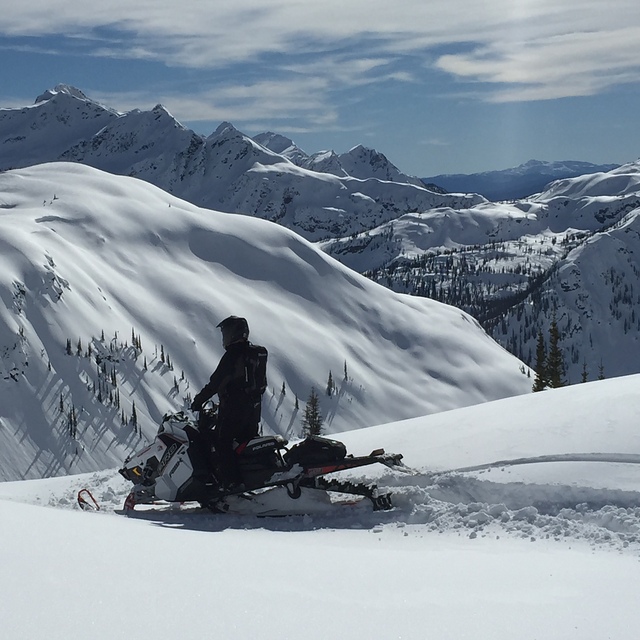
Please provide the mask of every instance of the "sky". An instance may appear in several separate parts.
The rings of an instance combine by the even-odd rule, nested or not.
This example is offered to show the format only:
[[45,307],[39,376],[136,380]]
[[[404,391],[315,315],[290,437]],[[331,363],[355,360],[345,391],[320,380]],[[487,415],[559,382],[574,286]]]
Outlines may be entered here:
[[506,168],[534,159],[622,163],[638,159],[637,111],[640,99],[640,6],[637,1],[549,0],[431,0],[367,1],[240,0],[230,3],[102,0],[98,5],[77,0],[34,0],[26,4],[0,0],[0,108],[30,105],[40,93],[60,83],[74,85],[90,97],[118,110],[148,109],[161,102],[182,124],[206,136],[223,121],[229,121],[246,134],[274,131],[290,137],[308,154],[330,148],[341,154],[359,143],[382,152],[405,173],[422,177],[446,173],[465,173]]

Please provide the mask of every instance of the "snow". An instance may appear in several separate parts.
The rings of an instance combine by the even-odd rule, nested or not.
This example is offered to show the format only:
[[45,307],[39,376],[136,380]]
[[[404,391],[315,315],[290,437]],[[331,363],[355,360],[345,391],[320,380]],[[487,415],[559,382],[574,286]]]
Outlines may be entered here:
[[[163,414],[188,407],[190,400],[205,383],[223,353],[217,323],[231,314],[248,318],[252,341],[269,349],[268,388],[263,405],[265,431],[294,437],[300,434],[303,405],[313,387],[323,391],[321,406],[328,432],[338,432],[530,392],[531,380],[521,372],[522,363],[493,342],[471,317],[453,307],[393,293],[346,268],[289,230],[259,219],[198,208],[137,179],[115,176],[79,164],[54,163],[0,174],[0,339],[0,478],[8,480],[83,472],[115,466],[133,448],[152,437]],[[131,416],[135,402],[140,430],[122,422],[121,413]],[[77,434],[69,433],[68,414],[74,406],[78,416]],[[109,381],[101,401],[93,390],[101,377]],[[106,375],[97,374],[96,353],[110,365]],[[338,386],[331,398],[325,392],[330,370]],[[141,337],[142,352],[132,349],[131,330]],[[170,356],[172,367],[161,360],[162,349]],[[72,356],[65,353],[66,340],[72,341]],[[118,390],[120,406],[108,396]],[[115,370],[117,387],[109,378]],[[76,356],[78,339],[83,347]]]
[[[55,90],[44,92],[34,107],[19,109],[0,109],[0,170],[11,169],[54,161],[80,162],[112,173],[140,178],[192,203],[212,209],[249,215],[276,221],[309,239],[349,234],[376,226],[408,211],[424,210],[434,206],[469,206],[484,200],[481,196],[436,194],[426,189],[419,179],[404,175],[380,153],[360,147],[360,153],[334,154],[320,163],[294,146],[277,152],[287,141],[274,134],[264,134],[253,140],[225,121],[207,138],[183,127],[161,104],[150,110],[136,110],[119,113],[87,98],[79,89],[60,84]],[[348,198],[354,190],[367,193],[367,201]],[[346,162],[353,174],[347,174],[340,162]],[[340,211],[344,202],[350,215],[344,216]],[[339,212],[331,215],[333,205]]]
[[[0,177],[0,474],[11,481],[0,483],[0,626],[4,638],[109,640],[140,635],[162,638],[307,639],[434,638],[489,640],[634,639],[639,623],[640,553],[640,375],[621,377],[533,394],[520,362],[498,347],[469,316],[451,307],[396,294],[361,277],[289,231],[261,220],[200,209],[135,179],[112,176],[88,167],[59,163],[4,173]],[[338,380],[346,358],[350,374],[333,397],[321,396],[327,427],[356,456],[381,447],[404,456],[404,469],[365,467],[344,474],[357,481],[375,481],[381,491],[392,493],[393,510],[375,513],[366,499],[355,503],[308,490],[295,502],[282,489],[230,500],[228,514],[211,514],[192,504],[139,507],[128,517],[120,510],[131,486],[116,472],[127,454],[145,446],[163,412],[185,407],[187,393],[204,382],[222,352],[212,328],[230,312],[250,317],[253,338],[270,349],[269,383],[277,389],[286,381],[287,395],[268,389],[263,413],[265,430],[297,438],[294,397],[324,383],[330,367]],[[134,400],[140,415],[140,432],[119,423],[119,411],[90,394],[94,358],[64,354],[64,339],[82,337],[85,348],[93,335],[93,349],[117,362],[118,389],[128,413]],[[78,433],[71,436],[59,400],[82,409]],[[133,328],[140,334],[149,366],[144,369],[134,348],[120,344]],[[85,487],[96,498],[101,510],[82,513],[75,497]],[[172,355],[173,371],[153,352],[160,344]],[[171,380],[185,370],[177,386]]]
[[[640,437],[637,433],[640,376],[635,375],[503,400],[339,434],[356,456],[379,446],[405,455],[406,472],[353,470],[393,492],[395,510],[375,513],[364,503],[348,506],[306,496],[292,502],[281,493],[274,503],[316,506],[305,515],[261,519],[245,507],[221,516],[182,508],[139,511],[134,518],[117,514],[128,485],[113,469],[71,477],[0,483],[0,562],[9,580],[0,581],[0,617],[5,638],[114,639],[137,633],[158,637],[304,638],[473,638],[477,640],[632,639],[640,621],[636,600],[640,582]],[[103,508],[98,512],[81,512],[74,501],[77,490],[87,486]],[[464,471],[475,464],[486,469]]]

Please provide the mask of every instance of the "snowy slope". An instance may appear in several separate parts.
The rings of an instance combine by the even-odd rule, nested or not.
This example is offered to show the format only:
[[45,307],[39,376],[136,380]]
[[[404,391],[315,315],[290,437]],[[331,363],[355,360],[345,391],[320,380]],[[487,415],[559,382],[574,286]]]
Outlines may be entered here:
[[419,257],[429,250],[462,246],[480,245],[521,239],[526,242],[527,236],[541,236],[546,233],[564,234],[570,231],[595,232],[620,220],[631,211],[640,206],[640,162],[630,163],[606,173],[601,172],[551,183],[547,190],[529,199],[508,203],[479,203],[469,208],[440,207],[406,214],[377,228],[350,237],[336,238],[320,243],[323,249],[344,263],[361,272],[382,267],[399,258]]
[[[327,431],[335,432],[444,410],[530,391],[530,383],[519,362],[490,339],[473,319],[456,309],[427,300],[398,295],[347,269],[292,232],[262,220],[200,209],[141,181],[107,174],[79,164],[55,163],[0,174],[0,388],[0,478],[33,477],[102,468],[114,464],[132,444],[150,436],[165,411],[184,407],[207,380],[222,354],[216,323],[230,314],[246,316],[252,329],[251,338],[270,349],[269,388],[265,396],[263,418],[265,429],[284,434],[299,434],[302,410],[295,410],[296,395],[302,408],[313,386],[320,393]],[[338,389],[330,398],[325,393],[330,371]],[[13,458],[20,460],[16,474],[7,475]],[[131,425],[135,404],[139,429]]]
[[[487,640],[533,639],[630,640],[640,622],[636,600],[640,582],[640,463],[638,375],[509,399],[340,435],[355,454],[380,446],[404,453],[412,474],[382,473],[377,482],[394,490],[395,511],[373,513],[363,506],[329,506],[306,517],[258,518],[253,515],[211,515],[175,510],[129,518],[114,515],[127,488],[114,471],[82,476],[0,484],[0,562],[11,579],[0,581],[3,632],[10,638],[105,639],[130,637],[133,628],[158,637],[311,638],[326,638],[328,633],[358,640],[372,637],[414,639],[429,637]],[[104,508],[101,513],[79,513],[74,492],[86,484]],[[481,472],[458,469],[511,458],[529,459],[519,467],[498,463]],[[592,462],[551,462],[552,457],[588,455]]]
[[479,319],[496,340],[532,366],[538,331],[547,334],[555,308],[569,382],[579,382],[585,369],[590,380],[596,378],[602,365],[606,377],[639,372],[640,298],[634,284],[640,272],[638,222],[640,207],[640,163],[630,163],[612,171],[557,181],[529,200],[512,203],[484,203],[468,209],[454,210],[447,208],[408,214],[369,232],[321,243],[321,248],[344,263],[394,290],[428,296],[459,306]]

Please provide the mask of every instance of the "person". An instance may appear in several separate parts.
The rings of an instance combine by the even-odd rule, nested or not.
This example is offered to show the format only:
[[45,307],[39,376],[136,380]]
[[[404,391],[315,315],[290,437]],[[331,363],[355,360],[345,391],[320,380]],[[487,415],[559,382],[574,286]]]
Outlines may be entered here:
[[201,411],[205,402],[217,394],[219,402],[217,423],[213,432],[203,433],[204,438],[210,440],[209,449],[213,445],[221,483],[226,490],[234,490],[240,488],[241,480],[235,449],[239,444],[245,442],[258,435],[261,416],[261,400],[266,387],[266,365],[268,353],[264,347],[249,342],[249,327],[246,318],[230,316],[216,326],[221,329],[223,346],[225,351],[216,369],[211,376],[209,381],[194,398],[191,407],[192,411]]

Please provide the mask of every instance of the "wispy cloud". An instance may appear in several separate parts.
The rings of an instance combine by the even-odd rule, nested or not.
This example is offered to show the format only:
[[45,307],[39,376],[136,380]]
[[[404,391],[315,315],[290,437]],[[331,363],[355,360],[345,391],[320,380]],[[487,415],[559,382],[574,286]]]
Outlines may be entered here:
[[[489,101],[539,100],[593,94],[619,84],[640,80],[640,4],[635,0],[561,0],[494,0],[485,4],[472,0],[402,0],[393,4],[385,0],[327,0],[317,3],[294,0],[236,0],[230,3],[205,3],[198,0],[137,0],[103,0],[99,3],[88,3],[83,0],[33,0],[27,4],[0,0],[3,17],[0,32],[4,37],[57,35],[61,41],[72,38],[83,43],[87,55],[156,61],[168,66],[204,70],[238,70],[236,83],[228,80],[214,92],[203,92],[192,98],[170,94],[165,99],[169,106],[179,103],[183,119],[200,120],[232,118],[243,120],[291,110],[313,122],[329,123],[337,118],[331,101],[335,91],[385,81],[424,82],[425,67],[433,67],[461,81],[486,85],[480,93]],[[258,64],[262,79],[243,78],[241,64]],[[477,96],[478,86],[470,88]]]
[[517,47],[512,43],[498,42],[490,46],[476,49],[472,52],[441,56],[436,63],[439,68],[456,76],[492,85],[487,94],[487,99],[496,102],[539,100],[567,97],[593,95],[613,86],[640,81],[640,25],[610,31],[570,33],[519,42]]
[[91,93],[93,98],[124,111],[136,108],[150,108],[159,101],[184,122],[217,122],[228,120],[238,123],[247,123],[258,118],[274,123],[286,119],[289,123],[300,119],[312,127],[321,127],[326,130],[337,126],[338,116],[336,109],[325,101],[325,81],[311,78],[295,82],[268,80],[247,84],[222,85],[195,93],[175,93],[155,94],[151,100],[144,92],[108,93]]

